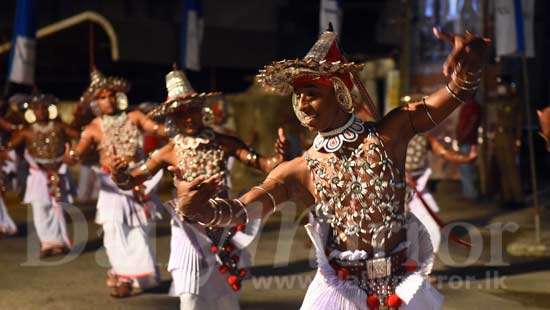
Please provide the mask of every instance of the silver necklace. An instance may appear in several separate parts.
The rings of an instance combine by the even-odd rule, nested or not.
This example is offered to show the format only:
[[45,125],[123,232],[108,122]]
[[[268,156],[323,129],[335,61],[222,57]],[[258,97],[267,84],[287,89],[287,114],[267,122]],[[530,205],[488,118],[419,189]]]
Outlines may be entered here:
[[318,151],[323,150],[329,153],[333,153],[339,150],[343,146],[344,142],[353,142],[357,141],[360,135],[365,132],[365,128],[363,122],[352,114],[349,120],[342,126],[332,130],[324,132],[319,132],[316,136],[313,143],[313,147]]

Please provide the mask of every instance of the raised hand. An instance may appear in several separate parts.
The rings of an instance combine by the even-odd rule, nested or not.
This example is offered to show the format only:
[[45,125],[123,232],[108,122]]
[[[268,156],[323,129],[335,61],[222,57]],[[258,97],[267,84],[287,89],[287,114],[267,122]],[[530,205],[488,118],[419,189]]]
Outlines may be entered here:
[[482,38],[475,35],[468,31],[467,30],[463,36],[444,32],[434,27],[433,30],[434,35],[440,40],[451,44],[453,48],[443,65],[443,73],[445,76],[449,76],[455,71],[461,71],[461,69],[473,74],[479,72],[486,60],[488,49],[491,43],[491,40],[487,38]]
[[280,156],[282,160],[286,160],[290,159],[290,143],[285,133],[283,128],[279,128],[278,131],[278,138],[275,144],[276,153]]

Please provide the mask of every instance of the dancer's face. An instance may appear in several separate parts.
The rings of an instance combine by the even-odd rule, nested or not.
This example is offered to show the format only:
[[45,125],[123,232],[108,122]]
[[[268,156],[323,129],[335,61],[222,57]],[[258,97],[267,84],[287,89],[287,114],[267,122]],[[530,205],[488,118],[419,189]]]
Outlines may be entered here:
[[204,127],[202,119],[202,108],[199,106],[190,107],[179,113],[175,119],[175,124],[178,128],[181,133],[188,135],[194,135],[199,133]]
[[33,111],[35,115],[36,119],[36,121],[41,122],[47,121],[49,119],[49,115],[47,105],[43,103],[38,103],[33,107]]
[[97,94],[95,99],[100,110],[102,114],[104,114],[111,115],[115,113],[116,109],[116,98],[115,93],[113,90],[107,89],[103,89]]
[[325,131],[338,126],[335,122],[340,114],[345,113],[337,101],[333,88],[311,83],[295,88],[295,110],[300,121],[309,128],[319,131]]

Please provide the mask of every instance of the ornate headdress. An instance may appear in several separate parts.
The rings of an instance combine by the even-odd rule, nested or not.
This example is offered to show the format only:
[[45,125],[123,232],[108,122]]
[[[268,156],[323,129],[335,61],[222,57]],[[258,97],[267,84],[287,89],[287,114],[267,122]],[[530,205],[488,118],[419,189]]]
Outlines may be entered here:
[[97,94],[98,91],[104,89],[110,89],[117,92],[127,93],[130,89],[130,85],[128,81],[120,77],[113,77],[105,76],[98,70],[95,67],[90,74],[90,83],[89,87],[85,90],[85,95],[88,95],[92,97]]
[[166,86],[168,94],[167,100],[148,113],[148,117],[156,119],[177,113],[191,106],[203,106],[207,98],[220,95],[214,92],[206,93],[196,93],[183,71],[179,70],[174,66],[173,70],[166,75]]
[[[286,60],[275,62],[265,66],[256,77],[259,84],[266,90],[282,95],[287,95],[292,93],[296,87],[305,83],[310,82],[334,87],[337,98],[344,108],[350,111],[356,107],[365,108],[370,115],[375,119],[376,111],[375,106],[358,76],[357,73],[362,69],[363,65],[347,61],[343,55],[338,45],[336,33],[332,31],[332,27],[329,26],[329,30],[324,32],[303,59]],[[355,87],[362,98],[355,98],[354,103],[351,92]],[[356,105],[361,102],[364,105]]]
[[80,99],[80,103],[84,106],[89,104],[94,114],[99,115],[100,113],[96,104],[94,104],[94,98],[100,90],[107,89],[114,91],[116,96],[117,106],[118,110],[125,110],[128,106],[128,99],[126,94],[130,89],[130,85],[128,81],[120,77],[105,76],[98,70],[94,67],[90,74],[90,84],[83,94]]

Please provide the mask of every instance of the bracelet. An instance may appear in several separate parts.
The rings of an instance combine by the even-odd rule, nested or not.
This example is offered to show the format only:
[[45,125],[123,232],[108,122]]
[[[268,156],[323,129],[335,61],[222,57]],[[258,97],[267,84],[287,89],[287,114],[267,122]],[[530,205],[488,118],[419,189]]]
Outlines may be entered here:
[[144,163],[139,167],[139,171],[144,175],[147,176],[147,177],[151,175],[151,172],[146,163]]
[[445,88],[451,97],[458,101],[459,101],[459,103],[463,104],[466,102],[463,100],[450,89],[448,84],[446,84]]
[[246,207],[243,202],[238,199],[233,199],[232,201],[236,203],[241,207],[242,211],[244,211],[245,217],[245,225],[247,225],[249,221],[248,209]]
[[255,167],[258,159],[258,155],[253,149],[249,149],[249,153],[246,156],[246,162],[249,166],[252,163]]
[[72,160],[79,161],[78,155],[77,155],[75,150],[73,149],[72,148],[69,152],[69,158]]
[[407,113],[409,121],[409,122],[413,131],[413,132],[415,135],[419,133],[418,132],[414,125],[411,115],[412,112],[411,112],[410,108],[407,109]]
[[[209,227],[213,226],[218,219],[218,214],[217,205],[214,199],[209,199],[208,203],[209,207],[213,209],[214,210],[214,214],[210,221],[206,223],[205,223],[198,221],[197,221],[199,225],[207,227]],[[188,217],[188,216],[184,214],[184,216]]]
[[229,213],[228,218],[225,223],[219,223],[223,226],[229,226],[231,223],[233,219],[233,214],[232,205],[224,199],[216,198],[218,199],[214,199],[218,202],[220,202],[222,203],[228,207]]
[[426,97],[423,97],[422,100],[423,104],[426,114],[430,120],[433,124],[435,126],[439,125],[434,121],[434,120],[432,116],[427,107],[426,101]]
[[265,189],[263,187],[259,186],[254,186],[253,189],[258,189],[262,191],[266,194],[268,195],[272,202],[273,206],[273,211],[277,211],[276,206],[277,205],[275,200],[274,196]]
[[480,76],[474,77],[477,79],[473,80],[466,80],[460,77],[459,76],[457,71],[453,71],[452,76],[453,80],[456,79],[461,82],[465,84],[474,85],[479,85],[479,83],[481,82],[481,78]]

